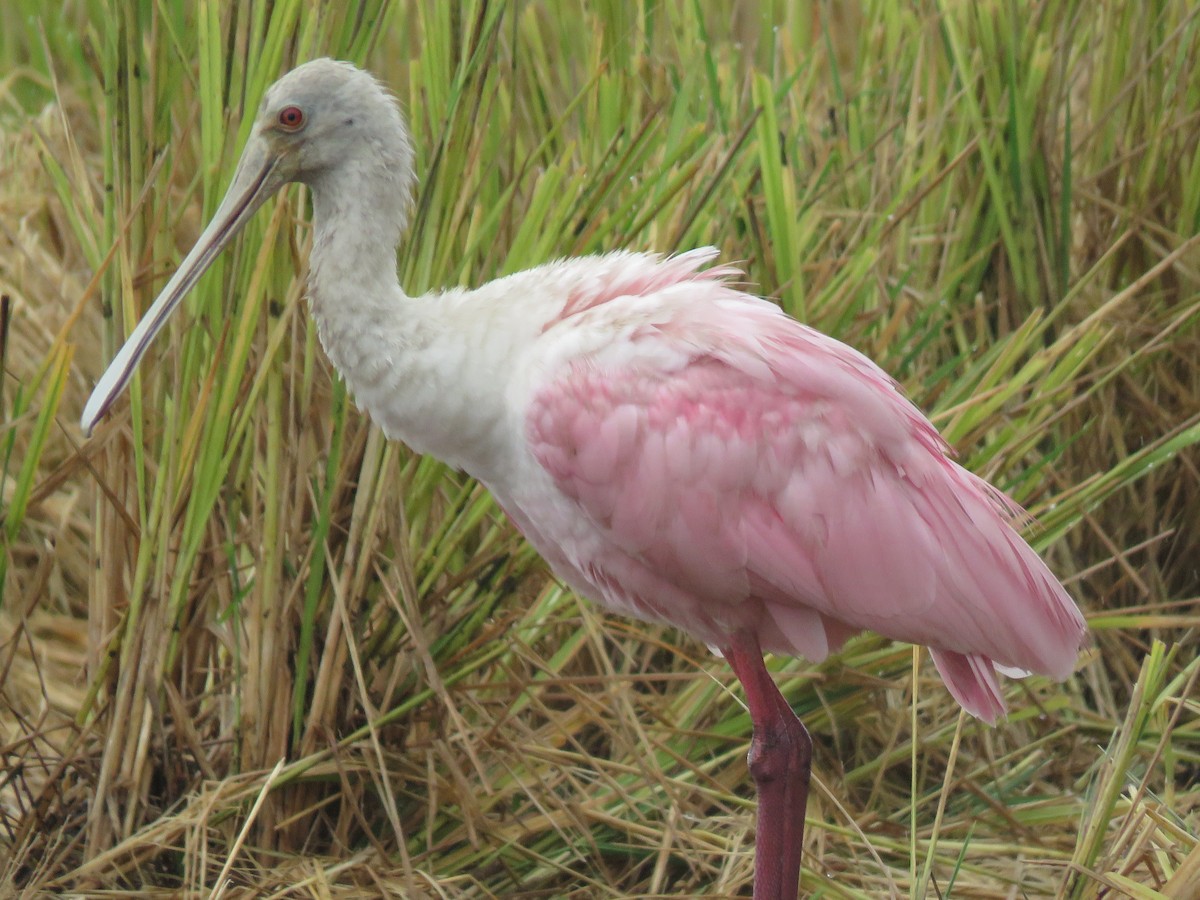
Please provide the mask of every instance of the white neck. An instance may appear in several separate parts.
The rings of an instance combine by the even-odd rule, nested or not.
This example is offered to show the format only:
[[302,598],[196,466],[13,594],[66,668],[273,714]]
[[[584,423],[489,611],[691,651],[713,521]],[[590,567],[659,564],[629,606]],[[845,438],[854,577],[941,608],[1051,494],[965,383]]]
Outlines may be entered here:
[[470,296],[462,291],[410,299],[397,283],[394,252],[405,223],[407,191],[391,172],[347,166],[314,183],[314,242],[310,260],[309,299],[323,348],[347,384],[356,402],[391,437],[420,452],[431,454],[487,482],[495,463],[495,436],[502,410],[492,394],[499,386],[480,376],[478,346],[488,324],[463,306]]

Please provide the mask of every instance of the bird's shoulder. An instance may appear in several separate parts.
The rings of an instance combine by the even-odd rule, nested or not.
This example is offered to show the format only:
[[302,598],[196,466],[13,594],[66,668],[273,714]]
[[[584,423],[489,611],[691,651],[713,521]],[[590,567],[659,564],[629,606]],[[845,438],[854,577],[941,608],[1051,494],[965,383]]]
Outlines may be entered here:
[[675,455],[716,439],[727,446],[745,444],[798,454],[833,444],[855,443],[861,452],[882,452],[900,458],[913,451],[941,457],[950,451],[938,432],[889,375],[862,353],[784,314],[776,305],[733,288],[719,278],[699,291],[677,281],[646,295],[628,294],[599,303],[580,301],[576,310],[545,330],[545,352],[537,356],[538,377],[530,387],[526,409],[527,430],[534,445],[576,454],[576,445],[600,431],[634,448],[656,435],[673,435]]

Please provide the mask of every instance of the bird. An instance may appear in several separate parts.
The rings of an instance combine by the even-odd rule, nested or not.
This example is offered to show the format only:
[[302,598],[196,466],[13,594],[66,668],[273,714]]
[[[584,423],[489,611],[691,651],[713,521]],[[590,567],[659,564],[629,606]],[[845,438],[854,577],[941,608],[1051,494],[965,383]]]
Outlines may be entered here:
[[763,652],[821,661],[862,630],[927,647],[948,690],[967,712],[993,725],[1006,709],[998,675],[1041,673],[1063,682],[1072,674],[1088,630],[1076,603],[1020,533],[1022,510],[1002,492],[955,462],[949,445],[893,379],[866,356],[736,286],[737,269],[716,262],[713,247],[666,255],[627,251],[553,261],[485,284],[410,298],[397,282],[396,252],[408,222],[416,179],[412,146],[401,106],[378,79],[350,63],[321,57],[288,71],[266,91],[226,194],[199,238],[100,378],[81,416],[87,435],[120,395],[160,329],[207,268],[265,200],[293,181],[309,187],[314,212],[307,299],[323,349],[359,405],[390,439],[437,458],[481,481],[519,530],[567,585],[613,612],[682,629],[725,657],[743,687],[752,725],[747,761],[758,799],[753,897],[774,900],[797,897],[812,754],[811,737],[766,670]]

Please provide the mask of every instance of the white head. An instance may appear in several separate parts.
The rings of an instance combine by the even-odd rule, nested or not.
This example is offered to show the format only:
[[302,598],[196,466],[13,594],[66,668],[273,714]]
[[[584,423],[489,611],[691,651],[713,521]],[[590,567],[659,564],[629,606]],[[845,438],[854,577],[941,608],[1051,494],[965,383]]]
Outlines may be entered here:
[[289,181],[304,182],[319,196],[348,174],[360,174],[365,169],[385,175],[392,183],[387,194],[402,216],[406,210],[413,183],[413,154],[406,125],[395,100],[373,76],[349,63],[324,58],[308,62],[287,73],[268,89],[261,103],[243,162],[252,143],[259,141],[277,171],[275,188]]
[[[396,102],[371,75],[346,62],[318,58],[289,72],[267,90],[227,192],[208,226],[104,373],[86,404],[81,424],[87,434],[124,389],[150,343],[197,280],[267,198],[291,181],[306,183],[312,190],[318,219],[352,197],[376,226],[392,230],[397,241],[405,225],[413,183],[413,155],[407,129]],[[372,190],[351,192],[350,185],[371,184]]]

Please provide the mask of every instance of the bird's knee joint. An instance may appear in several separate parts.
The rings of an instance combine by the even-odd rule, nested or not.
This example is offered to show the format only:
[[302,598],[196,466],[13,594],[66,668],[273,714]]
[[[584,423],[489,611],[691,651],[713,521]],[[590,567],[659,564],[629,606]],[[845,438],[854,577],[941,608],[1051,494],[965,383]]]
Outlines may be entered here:
[[746,761],[751,774],[757,784],[795,777],[798,772],[807,772],[811,764],[812,746],[808,734],[797,721],[797,728],[785,727],[762,734],[755,733]]

